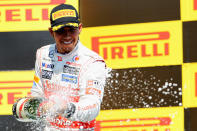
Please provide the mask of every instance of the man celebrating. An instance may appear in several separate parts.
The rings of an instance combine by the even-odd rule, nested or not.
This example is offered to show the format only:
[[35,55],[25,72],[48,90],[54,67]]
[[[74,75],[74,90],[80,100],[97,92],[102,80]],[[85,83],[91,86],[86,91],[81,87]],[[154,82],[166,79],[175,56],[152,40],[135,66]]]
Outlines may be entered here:
[[[65,4],[61,4],[52,9],[50,16],[51,27],[49,29],[50,33],[54,39],[56,43],[54,44],[44,46],[37,50],[35,66],[35,70],[34,83],[31,92],[32,97],[21,100],[14,104],[13,108],[13,112],[17,119],[22,121],[28,118],[31,119],[44,118],[47,123],[45,129],[50,131],[57,130],[70,130],[68,131],[77,130],[94,130],[96,116],[98,115],[100,110],[100,106],[102,101],[106,76],[106,66],[104,61],[99,55],[94,52],[83,46],[79,39],[79,35],[82,30],[82,25],[79,21],[78,13],[74,7],[70,5]],[[40,100],[40,98],[43,99],[39,102],[34,102],[34,106],[37,103],[38,105],[33,108],[29,108],[25,103],[29,101],[30,106],[32,104],[29,99],[36,99]],[[30,116],[29,118],[27,114],[32,112],[32,109],[36,109],[38,111],[34,112],[34,117]],[[28,113],[25,111],[28,107]]]

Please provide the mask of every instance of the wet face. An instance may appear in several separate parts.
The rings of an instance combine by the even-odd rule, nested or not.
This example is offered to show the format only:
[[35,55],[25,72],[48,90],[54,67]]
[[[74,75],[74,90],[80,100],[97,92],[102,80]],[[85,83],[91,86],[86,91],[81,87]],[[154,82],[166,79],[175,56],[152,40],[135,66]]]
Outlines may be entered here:
[[55,40],[58,53],[64,54],[67,53],[71,52],[75,47],[79,38],[79,35],[82,29],[82,23],[81,25],[80,23],[78,28],[70,27],[65,27],[59,30],[54,32],[53,30],[52,32],[52,28],[49,28],[49,30],[54,39]]

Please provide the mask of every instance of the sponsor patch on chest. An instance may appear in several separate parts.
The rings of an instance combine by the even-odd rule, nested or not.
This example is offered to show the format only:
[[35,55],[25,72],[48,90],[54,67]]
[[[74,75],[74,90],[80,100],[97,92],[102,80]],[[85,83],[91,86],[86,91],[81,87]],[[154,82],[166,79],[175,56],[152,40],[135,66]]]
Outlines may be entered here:
[[53,72],[54,71],[42,70],[42,78],[51,80]]
[[71,83],[77,84],[77,80],[78,81],[76,76],[69,75],[65,74],[62,74],[62,81],[68,82]]
[[64,65],[63,72],[66,73],[74,75],[78,75],[79,73],[80,68],[74,67],[68,65]]

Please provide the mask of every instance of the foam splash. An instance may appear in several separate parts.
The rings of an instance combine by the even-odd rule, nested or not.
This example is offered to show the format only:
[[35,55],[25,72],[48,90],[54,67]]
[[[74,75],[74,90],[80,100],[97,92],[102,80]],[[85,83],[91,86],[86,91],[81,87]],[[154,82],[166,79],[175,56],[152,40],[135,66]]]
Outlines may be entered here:
[[[161,77],[162,75],[158,75],[147,73],[147,71],[141,68],[137,68],[135,69],[131,69],[111,70],[111,71],[107,81],[104,97],[102,105],[102,109],[107,110],[112,109],[116,109],[141,108],[158,107],[177,106],[181,106],[182,104],[182,92],[181,83],[178,82],[180,81],[175,80],[174,77],[169,74],[169,76]],[[163,73],[165,73],[164,70]]]

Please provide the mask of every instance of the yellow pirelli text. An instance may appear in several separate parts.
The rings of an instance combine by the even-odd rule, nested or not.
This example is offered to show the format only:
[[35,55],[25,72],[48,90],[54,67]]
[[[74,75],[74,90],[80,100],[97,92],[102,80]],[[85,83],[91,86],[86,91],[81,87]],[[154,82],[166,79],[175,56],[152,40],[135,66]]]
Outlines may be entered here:
[[53,21],[54,20],[64,17],[76,17],[76,15],[75,10],[65,9],[63,10],[61,10],[53,13],[52,16]]

